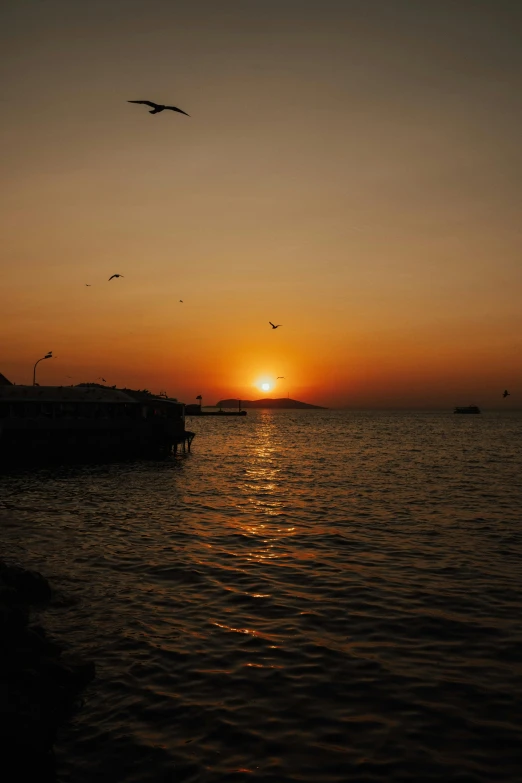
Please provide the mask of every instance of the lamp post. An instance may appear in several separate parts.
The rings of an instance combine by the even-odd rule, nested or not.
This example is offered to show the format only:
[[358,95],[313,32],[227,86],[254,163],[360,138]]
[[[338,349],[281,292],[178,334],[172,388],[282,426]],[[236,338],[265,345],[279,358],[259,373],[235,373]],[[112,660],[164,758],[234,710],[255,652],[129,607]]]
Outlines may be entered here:
[[45,356],[36,361],[36,362],[33,369],[33,386],[37,385],[36,384],[36,368],[40,361],[51,358],[53,358],[52,353],[52,351],[49,351]]
[[199,395],[195,398],[200,401],[199,402],[200,411],[201,411],[202,405],[202,395]]

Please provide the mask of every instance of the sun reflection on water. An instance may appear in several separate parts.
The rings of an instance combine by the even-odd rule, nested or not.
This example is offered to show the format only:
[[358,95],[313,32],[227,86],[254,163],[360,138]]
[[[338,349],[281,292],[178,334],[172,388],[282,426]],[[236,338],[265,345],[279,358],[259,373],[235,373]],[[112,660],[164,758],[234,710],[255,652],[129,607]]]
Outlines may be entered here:
[[250,442],[250,448],[243,481],[240,486],[240,495],[237,505],[249,520],[243,523],[240,517],[233,523],[240,529],[241,533],[249,538],[251,546],[246,558],[249,562],[262,561],[276,561],[287,557],[285,538],[294,534],[296,529],[294,525],[277,525],[276,521],[281,517],[285,518],[284,473],[281,464],[284,459],[284,444],[281,440],[280,430],[276,425],[272,412],[266,410],[260,418],[253,437]]

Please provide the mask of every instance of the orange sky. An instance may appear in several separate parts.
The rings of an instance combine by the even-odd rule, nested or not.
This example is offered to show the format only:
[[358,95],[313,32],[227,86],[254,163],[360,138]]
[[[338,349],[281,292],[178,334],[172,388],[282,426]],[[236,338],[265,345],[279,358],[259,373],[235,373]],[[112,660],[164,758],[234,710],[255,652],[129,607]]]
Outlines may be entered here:
[[[506,406],[519,408],[522,391],[522,202],[521,3],[387,0],[286,0],[199,2],[114,0],[85,2],[27,0],[3,4],[0,13],[0,46],[4,76],[0,99],[1,210],[0,371],[16,383],[31,383],[33,362],[50,349],[57,358],[39,364],[38,380],[43,384],[89,381],[102,375],[111,384],[163,389],[189,403],[200,393],[209,404],[222,397],[259,398],[259,381],[285,376],[269,393],[331,406],[378,407],[444,407],[472,402],[499,408],[504,387],[512,390]],[[128,104],[134,98],[173,103],[191,114],[190,118],[171,112],[150,116],[146,107]],[[267,321],[284,324],[273,332]],[[125,278],[107,282],[116,271]]]

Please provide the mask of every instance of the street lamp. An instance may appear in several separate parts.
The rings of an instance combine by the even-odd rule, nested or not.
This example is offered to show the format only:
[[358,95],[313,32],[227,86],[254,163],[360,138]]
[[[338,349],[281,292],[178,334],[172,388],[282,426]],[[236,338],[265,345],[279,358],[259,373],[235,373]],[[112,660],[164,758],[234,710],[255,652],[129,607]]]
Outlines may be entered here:
[[198,395],[197,394],[196,399],[200,401],[199,402],[200,411],[201,411],[202,405],[202,395]]
[[33,386],[37,385],[36,384],[36,379],[35,381],[36,375],[36,368],[40,361],[51,358],[53,358],[52,353],[52,351],[48,351],[46,355],[38,360],[37,361],[34,366],[33,371]]

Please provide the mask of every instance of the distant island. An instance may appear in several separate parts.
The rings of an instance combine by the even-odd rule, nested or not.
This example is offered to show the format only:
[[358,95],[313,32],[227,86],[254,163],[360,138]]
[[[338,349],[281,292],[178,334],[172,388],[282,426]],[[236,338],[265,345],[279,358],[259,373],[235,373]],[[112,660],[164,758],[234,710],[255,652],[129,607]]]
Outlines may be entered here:
[[[322,406],[314,405],[288,398],[278,398],[276,399],[268,398],[257,400],[241,400],[241,408],[255,408],[288,409],[327,409]],[[219,401],[215,407],[230,408],[238,408],[239,400],[237,399],[227,399]]]

